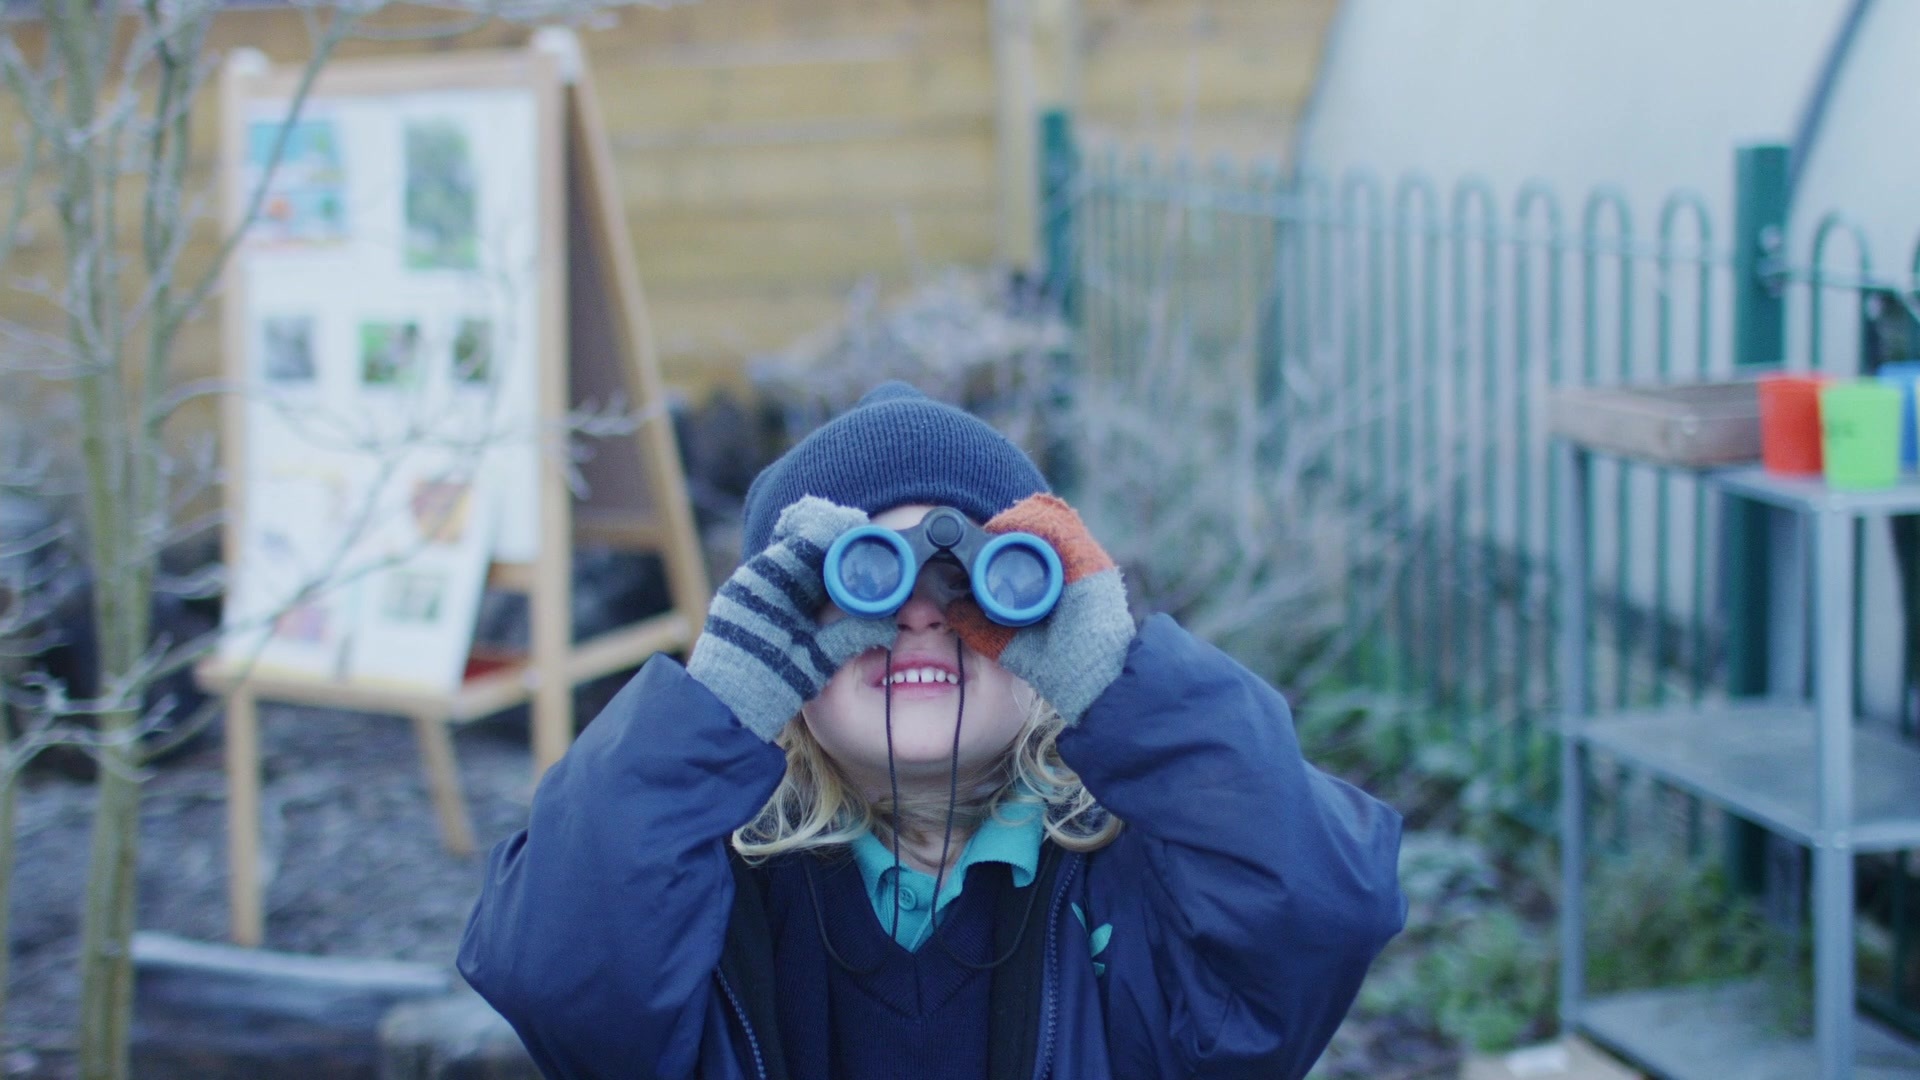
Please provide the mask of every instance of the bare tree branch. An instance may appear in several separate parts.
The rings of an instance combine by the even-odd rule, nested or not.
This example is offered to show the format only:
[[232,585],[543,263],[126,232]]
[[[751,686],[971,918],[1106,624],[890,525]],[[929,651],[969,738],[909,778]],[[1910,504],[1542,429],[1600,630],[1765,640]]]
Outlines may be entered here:
[[[247,227],[256,219],[270,189],[270,181],[284,154],[291,132],[297,124],[317,78],[341,42],[349,37],[362,16],[360,11],[350,4],[332,8],[332,19],[326,23],[310,57],[303,68],[290,98],[286,115],[277,128],[261,174],[247,198],[235,224],[221,242],[208,269],[197,282],[186,290],[177,310],[182,321],[198,311],[217,285],[227,263],[244,238]],[[176,322],[166,334],[169,347],[178,326]]]
[[[28,123],[21,135],[22,157],[11,178],[12,194],[4,219],[0,219],[0,266],[7,261],[19,243],[22,227],[38,173],[39,159],[45,136],[41,126]],[[12,40],[8,37],[0,40],[0,77],[23,103],[27,94],[21,60]]]

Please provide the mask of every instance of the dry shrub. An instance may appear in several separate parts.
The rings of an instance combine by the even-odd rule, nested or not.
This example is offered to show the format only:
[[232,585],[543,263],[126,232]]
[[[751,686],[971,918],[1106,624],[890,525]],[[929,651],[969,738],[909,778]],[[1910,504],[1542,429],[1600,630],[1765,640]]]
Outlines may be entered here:
[[1371,418],[1355,412],[1345,390],[1318,357],[1268,359],[1275,377],[1262,381],[1258,340],[1229,341],[1205,354],[1191,336],[1159,334],[1124,365],[1086,356],[1063,420],[1081,465],[1072,476],[1073,500],[1128,574],[1136,606],[1174,614],[1185,626],[1291,690],[1306,690],[1335,670],[1372,632],[1404,562],[1403,530],[1412,510],[1351,476],[1345,454]]
[[990,421],[1037,457],[1045,454],[1040,439],[1053,372],[1063,364],[1071,346],[1071,330],[1048,307],[1034,302],[1017,282],[989,272],[948,269],[927,278],[906,294],[888,303],[875,282],[866,280],[850,292],[841,319],[748,366],[757,393],[780,408],[789,444],[856,402],[869,388],[888,379],[905,380],[935,398],[962,406]]
[[855,291],[843,320],[752,366],[756,385],[785,414],[790,438],[797,439],[884,379],[899,378],[985,417],[1033,453],[1124,569],[1137,614],[1164,611],[1285,687],[1305,689],[1331,672],[1369,634],[1403,564],[1405,532],[1422,511],[1408,499],[1362,496],[1342,454],[1364,428],[1388,414],[1381,401],[1356,402],[1325,357],[1271,360],[1274,378],[1259,379],[1260,342],[1153,332],[1150,340],[1130,342],[1126,362],[1084,354],[1066,324],[993,275],[948,271],[888,305],[871,286]]

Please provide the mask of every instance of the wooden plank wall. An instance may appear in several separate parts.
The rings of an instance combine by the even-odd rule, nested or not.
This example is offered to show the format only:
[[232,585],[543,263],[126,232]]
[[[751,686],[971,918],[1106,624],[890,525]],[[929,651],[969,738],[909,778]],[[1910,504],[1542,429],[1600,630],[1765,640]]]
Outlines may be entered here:
[[[999,204],[996,66],[988,0],[703,0],[677,8],[623,10],[582,33],[603,99],[635,248],[659,333],[667,381],[697,399],[718,387],[742,385],[744,360],[836,317],[849,286],[872,274],[891,287],[906,285],[921,268],[994,260]],[[1077,0],[1068,92],[1090,134],[1206,153],[1221,149],[1280,154],[1307,98],[1324,31],[1338,0]],[[251,45],[286,63],[305,55],[306,31],[285,9],[239,9],[220,17],[212,47]],[[342,56],[517,44],[525,30],[502,26],[441,43],[353,43]],[[9,279],[57,270],[51,212],[38,214],[31,240],[4,269]],[[179,353],[179,375],[199,378],[217,371],[215,320],[208,316],[186,334]],[[8,287],[0,297],[0,317],[57,326],[48,306]],[[210,95],[196,123],[196,173],[210,177],[217,129]],[[187,414],[182,427],[209,430],[211,407]],[[188,256],[190,266],[204,265],[212,248],[209,232]],[[16,103],[0,100],[0,124],[11,124]]]
[[641,267],[658,325],[668,381],[696,390],[738,373],[741,360],[835,317],[847,287],[869,273],[891,282],[909,281],[917,266],[986,262],[992,255],[994,213],[993,80],[985,6],[957,0],[714,0],[663,12],[628,12],[617,29],[587,38],[608,116]]
[[1079,118],[1083,135],[1206,158],[1221,153],[1242,160],[1259,156],[1283,161],[1308,102],[1337,0],[1080,0]]

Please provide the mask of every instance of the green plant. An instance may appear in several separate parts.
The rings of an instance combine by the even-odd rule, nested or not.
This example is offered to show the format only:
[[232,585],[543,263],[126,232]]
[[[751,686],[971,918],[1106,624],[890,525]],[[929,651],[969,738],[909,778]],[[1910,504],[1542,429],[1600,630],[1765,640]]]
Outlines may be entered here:
[[1591,989],[1602,992],[1758,978],[1766,986],[1772,1024],[1784,1033],[1810,1033],[1811,985],[1804,931],[1771,924],[1753,901],[1733,890],[1720,863],[1692,859],[1654,843],[1642,854],[1604,858],[1596,865],[1589,890],[1587,972]]
[[1494,908],[1464,927],[1450,944],[1430,951],[1418,967],[1424,982],[1433,988],[1432,1010],[1437,1026],[1456,1041],[1480,1051],[1506,1048],[1543,1036],[1552,1031],[1558,973],[1558,954],[1550,928],[1539,926],[1504,908]]
[[[1362,992],[1358,1008],[1363,1015],[1413,1014],[1462,1046],[1480,1050],[1500,1049],[1547,1035],[1556,1025],[1559,955],[1552,901],[1553,850],[1544,841],[1519,851],[1498,852],[1476,840],[1439,833],[1413,833],[1406,839],[1400,873],[1410,906],[1408,931],[1387,950]],[[1805,953],[1747,902],[1731,897],[1719,869],[1664,852],[1604,862],[1589,883],[1588,987],[1595,992],[1702,983],[1756,976],[1766,980],[1777,1024],[1791,1031],[1804,1022],[1807,993],[1798,961]]]
[[1590,887],[1588,974],[1596,990],[1619,990],[1710,981],[1753,974],[1764,969],[1770,950],[1782,945],[1780,931],[1770,926],[1752,903],[1732,893],[1719,864],[1689,860],[1675,852],[1657,851],[1602,859],[1595,867]]
[[1458,1044],[1475,1049],[1506,1047],[1552,1029],[1557,956],[1551,921],[1541,915],[1539,879],[1527,861],[1508,858],[1487,843],[1463,833],[1435,829],[1408,833],[1403,842],[1399,874],[1409,907],[1407,930],[1383,955],[1361,993],[1357,1011],[1363,1016],[1409,1015]]
[[1444,826],[1466,832],[1491,827],[1485,816],[1492,801],[1474,795],[1475,789],[1498,781],[1489,777],[1483,765],[1485,759],[1452,719],[1420,701],[1381,690],[1342,685],[1330,679],[1299,705],[1294,718],[1305,755],[1322,768],[1342,776],[1397,807],[1413,830]]

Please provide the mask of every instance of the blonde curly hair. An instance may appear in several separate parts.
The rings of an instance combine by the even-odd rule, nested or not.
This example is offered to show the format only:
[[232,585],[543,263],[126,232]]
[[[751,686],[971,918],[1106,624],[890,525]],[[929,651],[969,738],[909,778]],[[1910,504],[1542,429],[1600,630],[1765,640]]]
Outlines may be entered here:
[[[798,716],[776,738],[788,758],[785,777],[757,816],[732,834],[733,847],[751,865],[785,853],[824,849],[848,844],[868,831],[890,845],[895,824],[904,836],[934,836],[945,828],[949,806],[945,796],[902,801],[900,806],[871,801],[849,781]],[[1056,741],[1067,725],[1058,711],[1024,686],[1030,696],[1022,730],[995,765],[978,776],[961,776],[959,794],[952,808],[954,829],[970,833],[1003,809],[1017,805],[1045,805],[1045,835],[1063,849],[1090,852],[1110,844],[1124,826],[1103,808],[1059,756]]]

